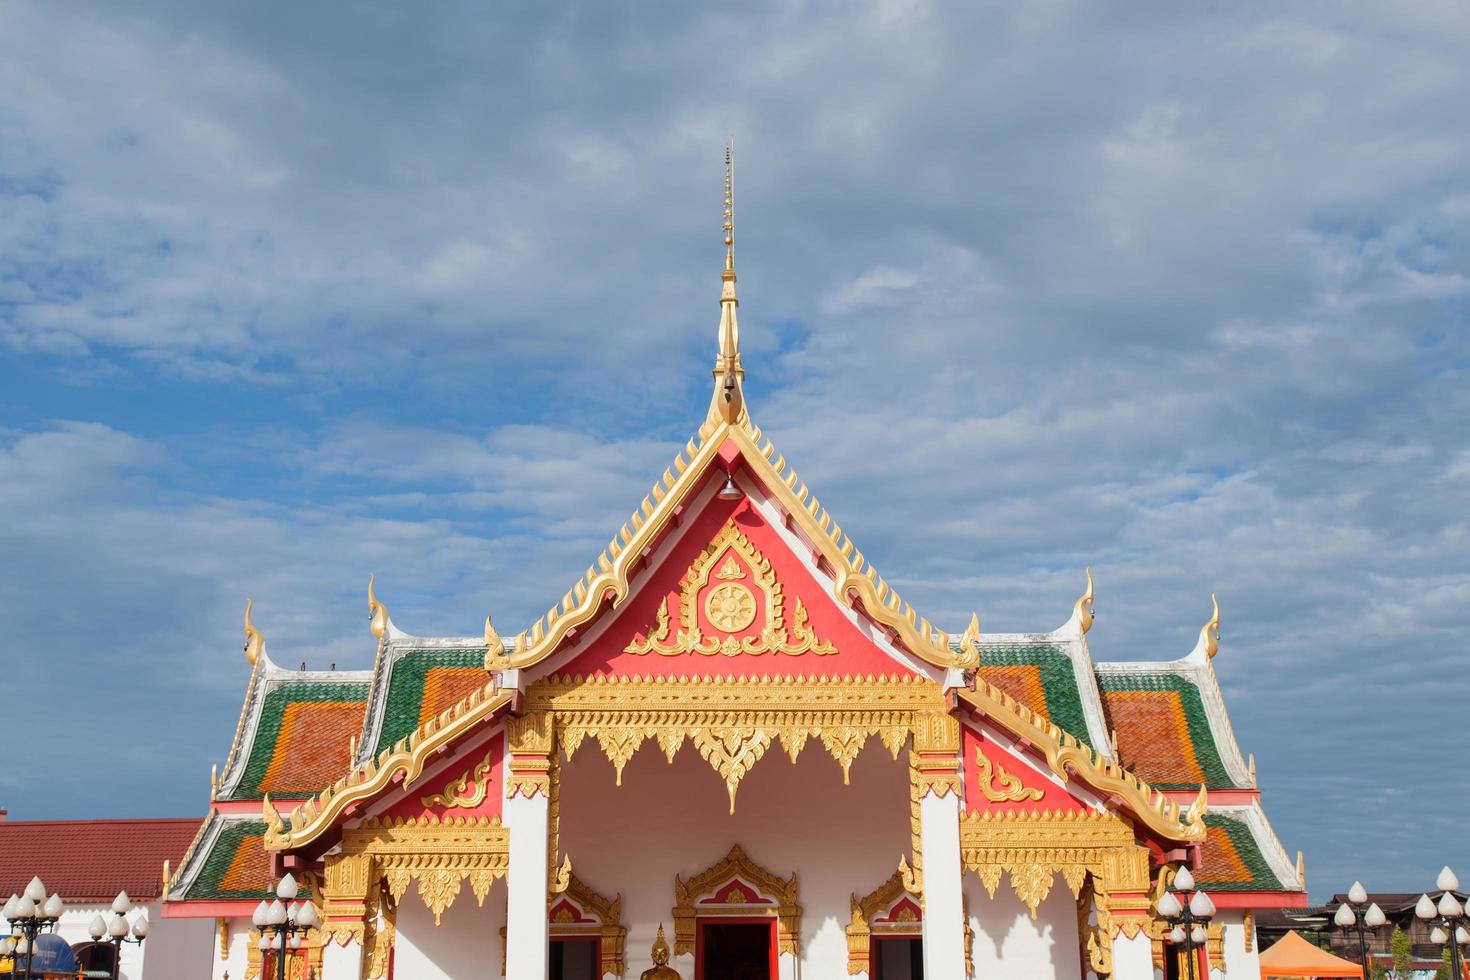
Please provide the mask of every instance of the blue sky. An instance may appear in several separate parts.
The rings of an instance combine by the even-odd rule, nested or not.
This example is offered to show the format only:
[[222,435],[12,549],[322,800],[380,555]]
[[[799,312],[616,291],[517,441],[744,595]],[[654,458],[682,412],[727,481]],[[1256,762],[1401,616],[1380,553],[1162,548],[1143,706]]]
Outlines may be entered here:
[[45,763],[0,771],[0,802],[19,818],[202,813],[210,766],[227,751],[246,674],[238,629],[247,595],[278,662],[369,666],[364,590],[372,570],[399,626],[417,633],[474,634],[488,610],[506,627],[541,613],[606,541],[702,416],[718,306],[720,148],[738,139],[742,327],[755,414],[887,576],[932,619],[960,628],[974,608],[988,630],[1049,629],[1065,620],[1087,564],[1098,576],[1097,659],[1173,659],[1187,652],[1218,590],[1226,633],[1217,663],[1242,749],[1256,753],[1269,814],[1288,849],[1305,848],[1312,890],[1427,888],[1442,863],[1469,869],[1462,827],[1470,786],[1461,758],[1470,681],[1470,212],[1470,15],[1462,4],[932,4],[637,5],[479,4],[227,5],[10,2],[0,7],[0,606],[8,651],[0,699],[50,736]]

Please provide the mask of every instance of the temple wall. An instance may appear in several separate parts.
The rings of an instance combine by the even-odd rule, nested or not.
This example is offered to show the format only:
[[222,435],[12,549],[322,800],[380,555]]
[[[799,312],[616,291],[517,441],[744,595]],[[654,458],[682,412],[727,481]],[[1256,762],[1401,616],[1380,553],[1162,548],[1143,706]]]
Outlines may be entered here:
[[502,879],[493,884],[483,907],[479,906],[467,882],[454,902],[444,913],[441,924],[436,928],[434,917],[419,896],[417,883],[412,884],[400,903],[396,919],[397,935],[394,954],[394,976],[416,980],[460,980],[501,976],[502,944],[500,932],[506,921],[506,882]]
[[[803,909],[800,964],[783,955],[780,972],[783,979],[847,978],[845,926],[850,922],[850,896],[869,893],[889,877],[910,848],[909,792],[906,760],[894,761],[875,738],[851,767],[851,785],[843,786],[841,768],[813,737],[794,766],[776,744],[740,784],[736,812],[732,817],[724,783],[687,743],[670,766],[652,741],[625,768],[622,787],[614,786],[614,772],[595,744],[584,745],[562,769],[561,843],[580,879],[609,897],[622,892],[624,924],[628,926],[626,976],[635,977],[650,965],[649,950],[660,922],[673,945],[674,874],[690,877],[724,858],[732,845],[739,844],[751,859],[774,874],[799,876],[798,900]],[[693,956],[682,956],[671,962],[687,979],[694,976]]]
[[[221,980],[227,971],[231,978],[243,978],[248,968],[249,931],[252,927],[251,919],[244,917],[237,917],[229,920],[229,938],[226,957],[221,959],[217,932],[214,919],[187,920],[203,923],[215,934],[210,945],[209,974],[212,980]],[[189,971],[165,976],[194,976],[200,965],[191,963]]]
[[1058,876],[1048,897],[1038,908],[1037,920],[1033,921],[1027,908],[1015,895],[1004,876],[992,900],[976,874],[966,873],[963,880],[974,938],[974,963],[976,980],[1005,980],[1010,977],[1031,980],[1081,980],[1076,904],[1065,883]]
[[1254,980],[1260,976],[1259,951],[1253,935],[1250,953],[1245,950],[1245,938],[1244,911],[1231,909],[1218,911],[1216,921],[1224,924],[1224,950],[1226,980],[1241,980],[1247,978]]
[[[203,964],[213,953],[215,945],[215,919],[163,918],[158,903],[148,906],[150,928],[148,939],[140,946],[130,946],[124,950],[121,976],[127,980],[139,980],[146,976],[150,980],[197,976],[202,972]],[[137,957],[138,973],[129,972],[129,954]]]
[[[125,943],[121,951],[120,980],[141,980],[145,977],[164,978],[188,975],[199,970],[213,947],[213,919],[164,919],[158,903],[146,905],[149,922],[149,936],[143,944]],[[110,903],[92,905],[68,904],[54,931],[70,945],[91,941],[89,928],[93,918],[100,913],[107,922],[112,918]],[[130,922],[138,916],[136,910],[127,914]]]

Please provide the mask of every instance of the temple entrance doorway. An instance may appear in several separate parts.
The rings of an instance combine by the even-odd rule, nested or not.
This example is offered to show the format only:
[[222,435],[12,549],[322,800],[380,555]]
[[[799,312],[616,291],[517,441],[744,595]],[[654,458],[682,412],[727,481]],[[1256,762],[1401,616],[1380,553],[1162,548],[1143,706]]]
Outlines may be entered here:
[[904,937],[876,938],[873,944],[871,980],[922,980],[923,972],[922,939],[918,938]]
[[595,939],[572,939],[552,938],[550,942],[548,980],[599,980],[599,942]]
[[701,921],[698,928],[696,948],[696,980],[775,980],[777,957],[776,931],[774,922]]

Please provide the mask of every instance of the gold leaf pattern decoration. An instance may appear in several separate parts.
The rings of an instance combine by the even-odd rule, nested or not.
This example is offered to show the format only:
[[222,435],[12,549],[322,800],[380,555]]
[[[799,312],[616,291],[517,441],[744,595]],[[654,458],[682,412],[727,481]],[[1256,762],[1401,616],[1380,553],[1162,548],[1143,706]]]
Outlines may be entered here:
[[772,742],[771,732],[761,729],[697,729],[692,736],[693,743],[705,760],[710,763],[724,780],[729,796],[730,814],[734,815],[736,794],[740,782],[767,750]]
[[997,763],[993,762],[978,746],[976,752],[978,783],[983,796],[990,802],[1013,802],[1040,801],[1044,795],[1042,789],[1025,787],[1019,777],[1008,772]]
[[474,808],[480,806],[486,798],[489,787],[488,775],[494,764],[493,750],[487,752],[483,759],[472,771],[446,785],[441,793],[423,795],[420,801],[424,806],[443,806],[447,808]]
[[[818,637],[809,624],[809,614],[799,598],[795,600],[791,629],[785,627],[785,596],[770,564],[731,520],[699,554],[680,583],[680,626],[673,630],[667,598],[659,605],[653,626],[643,640],[636,639],[625,647],[625,652],[642,656],[652,653],[670,657],[683,655],[726,656],[777,654],[797,657],[809,652],[819,657],[837,654],[834,644]],[[712,575],[721,582],[710,591],[705,602],[705,619],[725,636],[705,636],[699,614],[699,596],[708,585]],[[750,626],[755,620],[758,606],[764,610],[764,623],[759,635],[740,637],[732,636]],[[750,569],[754,591],[740,581],[747,577],[740,564]],[[726,558],[715,573],[715,563],[722,555]]]

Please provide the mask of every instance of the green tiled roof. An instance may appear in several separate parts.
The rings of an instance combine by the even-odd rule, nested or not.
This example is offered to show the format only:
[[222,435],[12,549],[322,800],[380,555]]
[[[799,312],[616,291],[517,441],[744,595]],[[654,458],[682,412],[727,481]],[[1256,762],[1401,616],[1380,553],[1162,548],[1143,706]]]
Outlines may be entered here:
[[425,683],[430,671],[437,669],[470,669],[484,676],[485,648],[475,649],[415,649],[406,651],[393,665],[380,734],[374,750],[375,755],[418,729],[423,708]]
[[1197,685],[1174,672],[1145,673],[1098,671],[1097,677],[1109,723],[1118,734],[1124,763],[1158,789],[1195,789],[1199,783],[1172,781],[1154,773],[1174,771],[1191,760],[1178,759],[1176,750],[1179,728],[1171,724],[1172,731],[1152,731],[1145,728],[1143,720],[1134,718],[1134,709],[1126,695],[1137,693],[1153,693],[1172,698],[1192,749],[1194,764],[1204,776],[1205,785],[1215,789],[1235,786],[1225,766],[1210,726],[1208,714]]
[[1084,714],[1073,661],[1062,646],[1045,643],[987,645],[982,641],[980,648],[981,659],[980,676],[984,677],[988,667],[1035,667],[1041,682],[1048,716],[1051,722],[1089,746],[1091,742]]
[[[284,683],[269,691],[265,698],[255,731],[249,757],[240,780],[229,796],[233,799],[257,799],[266,791],[261,785],[281,748],[293,748],[278,745],[287,710],[294,704],[366,704],[371,686],[363,682],[331,682],[307,681]],[[331,744],[340,738],[342,754],[345,759],[347,742],[360,729],[362,717],[359,712],[349,730],[316,731],[314,742]],[[283,798],[306,797],[318,791],[336,776],[323,770],[318,785],[267,788],[272,794]],[[321,744],[294,746],[296,751],[321,753]],[[303,759],[306,768],[312,768],[309,760]]]
[[1209,836],[1205,848],[1203,866],[1197,876],[1200,885],[1214,891],[1287,891],[1267,861],[1249,825],[1245,821],[1211,811],[1205,818]]
[[200,873],[183,894],[170,896],[171,900],[256,900],[271,897],[271,885],[268,862],[262,850],[262,839],[266,829],[265,822],[252,820],[229,823],[222,830],[203,862]]

